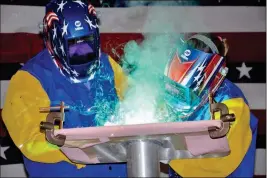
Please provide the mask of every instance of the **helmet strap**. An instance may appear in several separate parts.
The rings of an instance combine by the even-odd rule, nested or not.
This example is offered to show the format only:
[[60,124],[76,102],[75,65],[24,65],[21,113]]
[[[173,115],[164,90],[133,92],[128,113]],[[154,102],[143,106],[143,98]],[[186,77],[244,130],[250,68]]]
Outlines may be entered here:
[[187,40],[187,41],[191,39],[196,39],[200,41],[201,41],[211,49],[213,53],[219,54],[219,50],[218,49],[212,40],[205,36],[203,35],[197,34],[192,36]]

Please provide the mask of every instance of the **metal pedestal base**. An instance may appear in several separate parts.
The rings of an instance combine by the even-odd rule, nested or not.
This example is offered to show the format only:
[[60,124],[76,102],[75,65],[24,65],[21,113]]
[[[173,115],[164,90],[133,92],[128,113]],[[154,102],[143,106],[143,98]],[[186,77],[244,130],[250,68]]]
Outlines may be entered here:
[[127,147],[127,171],[128,177],[159,177],[160,175],[160,163],[158,153],[159,147],[157,143],[150,141],[146,141],[138,140],[140,141],[135,141],[130,143]]

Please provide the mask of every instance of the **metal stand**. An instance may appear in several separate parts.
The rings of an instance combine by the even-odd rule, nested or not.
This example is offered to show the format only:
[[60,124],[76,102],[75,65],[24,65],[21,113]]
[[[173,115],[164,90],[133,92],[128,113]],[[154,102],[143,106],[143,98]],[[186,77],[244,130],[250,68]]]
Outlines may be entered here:
[[160,175],[160,165],[158,153],[158,148],[159,148],[157,144],[152,142],[153,141],[146,141],[138,140],[140,141],[136,141],[129,143],[127,150],[127,169],[128,177],[159,177]]
[[[206,153],[202,155],[193,155],[187,148],[188,146],[185,142],[185,134],[180,133],[180,134],[173,133],[164,135],[158,135],[152,134],[142,135],[134,134],[130,136],[120,137],[111,137],[108,135],[113,135],[113,131],[105,136],[110,141],[101,143],[97,135],[93,140],[80,140],[80,138],[76,140],[68,140],[67,135],[54,134],[55,130],[56,121],[59,121],[59,128],[63,130],[64,114],[64,109],[69,109],[62,101],[61,105],[49,108],[41,108],[41,112],[50,112],[47,117],[46,121],[40,123],[40,129],[45,132],[47,141],[53,144],[64,148],[63,153],[67,149],[71,149],[69,156],[73,156],[74,151],[83,158],[90,158],[90,160],[82,159],[83,161],[77,160],[75,155],[71,160],[78,163],[90,163],[91,158],[97,159],[100,163],[104,163],[127,162],[127,167],[128,177],[160,177],[160,162],[165,161],[169,162],[170,160],[177,159],[221,157],[231,154],[227,144],[223,150],[218,149],[211,153]],[[230,114],[226,105],[222,103],[214,103],[211,97],[210,102],[210,109],[212,117],[216,111],[220,113],[221,127],[213,126],[208,127],[206,131],[202,131],[199,133],[188,133],[191,137],[195,134],[198,136],[205,135],[211,139],[210,140],[224,138],[230,129],[230,123],[235,120],[234,114]],[[83,146],[88,142],[98,142],[100,143],[93,146]]]

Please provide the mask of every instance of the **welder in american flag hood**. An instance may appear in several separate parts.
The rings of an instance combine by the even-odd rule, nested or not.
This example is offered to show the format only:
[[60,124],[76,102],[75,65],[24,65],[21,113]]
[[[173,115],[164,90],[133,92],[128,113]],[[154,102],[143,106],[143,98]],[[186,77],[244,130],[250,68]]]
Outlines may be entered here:
[[[46,119],[47,113],[39,113],[39,107],[59,105],[60,100],[73,107],[65,115],[64,128],[99,126],[103,123],[97,123],[94,118],[104,113],[103,117],[107,117],[115,111],[116,104],[122,99],[127,86],[127,78],[118,64],[109,56],[101,52],[98,22],[95,10],[90,4],[80,1],[64,0],[54,0],[46,6],[46,14],[44,18],[44,40],[46,48],[25,64],[11,79],[2,113],[3,120],[13,141],[23,154],[25,167],[30,177],[127,177],[126,164],[104,164],[88,165],[74,164],[56,147],[50,145],[45,139],[45,135],[40,133],[39,124]],[[210,38],[197,34],[187,41],[183,41],[181,47],[174,50],[171,58],[166,67],[165,75],[169,80],[166,84],[166,94],[164,98],[165,104],[168,111],[178,115],[182,115],[189,120],[210,120],[207,97],[207,93],[213,92],[216,101],[226,103],[231,113],[235,114],[236,120],[231,127],[228,137],[231,153],[228,157],[216,158],[171,160],[170,176],[195,177],[252,177],[254,169],[255,147],[257,120],[250,112],[247,102],[240,89],[224,78],[227,72],[225,61],[227,52],[226,41],[218,37]],[[101,110],[88,113],[88,109],[95,105],[97,101],[109,108],[109,112],[105,113]],[[181,97],[177,98],[173,91],[184,87],[188,89],[189,97],[181,101]],[[185,105],[189,107],[180,107]]]
[[[229,47],[226,39],[219,36],[215,36],[196,34],[178,42],[177,48],[174,49],[165,70],[165,74],[171,81],[166,87],[169,92],[165,98],[167,109],[171,112],[187,117],[187,120],[208,120],[212,117],[209,110],[208,97],[209,94],[213,94],[215,102],[221,102],[227,105],[230,112],[235,114],[236,119],[227,135],[231,152],[229,156],[218,158],[196,159],[187,159],[173,160],[169,163],[171,167],[170,172],[170,177],[253,177],[254,172],[256,145],[256,135],[258,120],[250,111],[247,100],[240,89],[235,84],[224,78],[227,75],[228,69],[226,64],[227,60],[227,54]],[[170,97],[175,90],[182,87],[190,89],[188,97],[183,100],[179,96],[179,101],[174,97]]]

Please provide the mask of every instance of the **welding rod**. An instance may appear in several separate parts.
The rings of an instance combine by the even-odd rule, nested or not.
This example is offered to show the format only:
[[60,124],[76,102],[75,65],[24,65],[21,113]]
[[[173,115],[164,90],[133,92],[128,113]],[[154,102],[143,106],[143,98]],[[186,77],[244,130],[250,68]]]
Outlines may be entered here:
[[[52,107],[43,107],[39,109],[41,113],[42,112],[57,111],[60,111],[62,107],[63,106],[54,106]],[[64,109],[69,109],[69,106],[64,106],[63,105]]]

